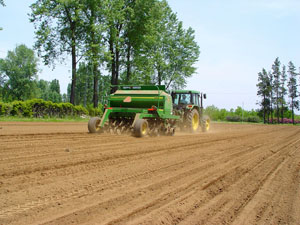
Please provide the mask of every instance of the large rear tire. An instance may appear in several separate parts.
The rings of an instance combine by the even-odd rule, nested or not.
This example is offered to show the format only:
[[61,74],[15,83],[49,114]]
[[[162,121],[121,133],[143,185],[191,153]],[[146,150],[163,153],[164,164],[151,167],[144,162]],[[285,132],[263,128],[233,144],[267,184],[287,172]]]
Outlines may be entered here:
[[187,126],[189,131],[193,133],[198,131],[199,127],[199,123],[200,119],[198,110],[197,109],[193,109],[192,111],[188,113],[187,118]]
[[136,137],[143,137],[147,135],[148,133],[148,124],[147,120],[143,119],[138,119],[135,123],[133,129],[133,135]]
[[101,128],[99,126],[101,119],[98,117],[93,117],[89,120],[88,125],[88,129],[90,133],[96,133],[100,132]]
[[210,120],[209,116],[204,115],[201,122],[201,126],[202,132],[206,132],[209,131],[210,127]]

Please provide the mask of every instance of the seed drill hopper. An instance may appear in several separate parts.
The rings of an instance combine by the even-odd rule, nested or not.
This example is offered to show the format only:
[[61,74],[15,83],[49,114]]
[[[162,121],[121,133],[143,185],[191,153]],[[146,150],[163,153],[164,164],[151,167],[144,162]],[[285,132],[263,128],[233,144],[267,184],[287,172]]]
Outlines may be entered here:
[[173,108],[171,95],[167,94],[164,85],[154,86],[134,86],[128,85],[126,86],[118,86],[118,90],[109,96],[108,103],[101,119],[97,117],[91,118],[88,124],[88,128],[90,133],[102,132],[117,133],[115,134],[127,133],[132,134],[137,137],[142,137],[146,135],[154,136],[161,135],[174,135],[177,121],[180,117],[172,114]]

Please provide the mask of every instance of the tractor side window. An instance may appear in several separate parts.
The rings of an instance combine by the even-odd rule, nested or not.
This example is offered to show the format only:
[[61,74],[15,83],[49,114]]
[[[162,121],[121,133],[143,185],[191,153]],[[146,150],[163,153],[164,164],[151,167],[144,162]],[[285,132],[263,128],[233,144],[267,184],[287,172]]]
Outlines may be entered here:
[[174,104],[178,105],[179,101],[179,95],[178,94],[174,94],[173,97],[174,97],[173,102]]
[[191,99],[190,103],[196,105],[197,105],[197,94],[191,94]]
[[199,107],[199,95],[197,94],[195,94],[195,98],[196,102],[195,100],[195,105],[198,105]]

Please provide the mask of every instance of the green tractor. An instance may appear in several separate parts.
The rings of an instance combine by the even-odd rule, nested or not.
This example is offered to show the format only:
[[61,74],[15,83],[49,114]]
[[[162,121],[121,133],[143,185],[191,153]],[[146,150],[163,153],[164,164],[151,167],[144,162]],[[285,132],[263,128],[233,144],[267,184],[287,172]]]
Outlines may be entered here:
[[[107,105],[105,105],[105,110],[102,118],[94,117],[89,120],[88,125],[88,129],[90,133],[105,132],[117,134],[127,133],[138,137],[142,137],[148,135],[152,136],[163,135],[174,135],[176,127],[178,126],[182,129],[187,129],[193,132],[197,131],[200,126],[204,132],[209,129],[209,118],[203,116],[203,110],[202,103],[204,95],[194,91],[174,91],[170,96],[166,91],[164,85],[152,86],[147,86],[127,85],[125,86],[119,85],[114,93],[109,96]],[[187,100],[185,103],[183,99]]]
[[173,115],[180,116],[180,120],[177,122],[177,126],[184,131],[195,132],[200,129],[204,132],[208,131],[210,127],[210,118],[203,114],[203,99],[206,99],[206,94],[197,91],[187,90],[176,90],[171,93],[173,105]]

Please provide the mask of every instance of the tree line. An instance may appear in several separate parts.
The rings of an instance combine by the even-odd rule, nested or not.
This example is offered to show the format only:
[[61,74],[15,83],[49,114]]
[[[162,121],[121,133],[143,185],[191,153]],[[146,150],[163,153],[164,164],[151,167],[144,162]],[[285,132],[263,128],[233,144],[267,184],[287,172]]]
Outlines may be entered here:
[[257,110],[253,110],[247,111],[249,110],[245,110],[240,106],[239,106],[235,109],[231,108],[230,110],[222,109],[220,109],[213,105],[209,106],[207,106],[204,111],[204,113],[210,117],[213,121],[219,121],[238,122],[246,122],[257,123],[261,122],[261,120],[259,116],[259,112],[255,111]]
[[259,104],[261,108],[260,111],[263,117],[264,123],[284,123],[284,116],[286,111],[290,110],[292,115],[292,121],[295,125],[295,110],[299,109],[299,93],[298,88],[300,81],[296,79],[299,74],[293,62],[291,60],[288,64],[286,68],[285,64],[281,66],[281,62],[277,56],[272,66],[270,71],[268,71],[264,68],[258,74],[257,95],[261,97]]
[[34,47],[45,64],[54,66],[58,59],[65,60],[70,54],[72,65],[72,77],[68,96],[72,104],[86,104],[92,97],[93,107],[98,107],[99,97],[101,101],[105,92],[109,91],[109,85],[128,84],[165,84],[167,88],[181,88],[185,86],[187,78],[195,72],[194,64],[200,55],[199,47],[195,41],[194,32],[192,28],[185,29],[182,23],[171,9],[166,0],[38,0],[31,5],[30,21],[34,24],[36,41]]

